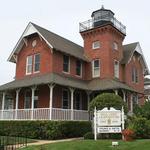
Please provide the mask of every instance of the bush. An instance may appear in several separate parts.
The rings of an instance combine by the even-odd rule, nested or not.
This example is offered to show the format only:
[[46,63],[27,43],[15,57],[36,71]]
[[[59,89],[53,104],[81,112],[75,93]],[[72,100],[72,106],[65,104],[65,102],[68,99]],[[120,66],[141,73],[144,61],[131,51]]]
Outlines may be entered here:
[[10,136],[18,136],[31,138],[36,139],[59,139],[66,138],[81,137],[86,133],[92,130],[91,127],[91,122],[87,121],[0,121],[0,135],[5,136],[9,135]]
[[91,110],[93,111],[96,106],[97,109],[101,109],[100,110],[104,108],[105,107],[109,107],[107,108],[114,107],[116,109],[121,110],[123,105],[124,107],[125,112],[127,112],[127,106],[125,102],[124,102],[120,96],[112,93],[104,93],[102,94],[101,94],[96,97],[91,101],[90,106],[90,110]]
[[138,117],[143,117],[149,120],[150,120],[150,101],[146,102],[145,103],[143,106],[140,106],[136,105],[134,109],[134,114]]
[[84,139],[94,139],[94,134],[92,132],[88,132],[84,135]]
[[150,138],[150,121],[145,118],[141,117],[137,118],[138,117],[133,117],[129,123],[129,124],[128,128],[133,130],[135,133],[135,138]]

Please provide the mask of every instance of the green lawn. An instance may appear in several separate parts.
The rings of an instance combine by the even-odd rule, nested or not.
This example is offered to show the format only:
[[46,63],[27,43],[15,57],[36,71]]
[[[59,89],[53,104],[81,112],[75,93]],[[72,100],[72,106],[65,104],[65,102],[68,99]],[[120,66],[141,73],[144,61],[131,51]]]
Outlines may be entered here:
[[115,147],[112,147],[111,144],[112,141],[108,140],[100,140],[96,141],[92,140],[77,140],[79,141],[63,142],[50,144],[39,146],[32,146],[22,149],[23,150],[150,150],[150,140],[138,140],[131,142],[127,142],[119,141],[119,146]]

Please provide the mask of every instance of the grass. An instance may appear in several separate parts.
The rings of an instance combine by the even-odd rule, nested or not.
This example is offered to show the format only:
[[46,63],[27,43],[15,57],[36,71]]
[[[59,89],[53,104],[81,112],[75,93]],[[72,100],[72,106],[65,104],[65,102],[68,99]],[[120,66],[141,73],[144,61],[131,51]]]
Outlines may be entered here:
[[76,141],[66,142],[62,142],[50,144],[43,145],[37,146],[30,146],[26,148],[22,149],[23,150],[150,150],[150,140],[136,140],[132,142],[129,142],[119,141],[119,146],[115,147],[112,147],[111,144],[112,141],[110,140],[100,140],[96,141],[92,140],[78,140]]

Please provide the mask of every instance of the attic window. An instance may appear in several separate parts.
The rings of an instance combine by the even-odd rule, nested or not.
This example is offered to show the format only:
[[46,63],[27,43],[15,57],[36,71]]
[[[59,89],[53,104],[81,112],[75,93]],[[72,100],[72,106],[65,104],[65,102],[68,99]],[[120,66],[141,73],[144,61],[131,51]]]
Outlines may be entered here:
[[35,39],[32,43],[32,47],[35,47],[37,43],[37,41]]

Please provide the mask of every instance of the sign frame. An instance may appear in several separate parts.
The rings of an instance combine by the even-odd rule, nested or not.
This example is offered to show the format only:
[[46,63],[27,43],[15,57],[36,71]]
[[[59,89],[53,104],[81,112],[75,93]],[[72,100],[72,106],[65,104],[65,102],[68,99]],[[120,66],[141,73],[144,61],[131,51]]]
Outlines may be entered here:
[[121,133],[124,128],[125,128],[124,126],[125,122],[124,119],[125,121],[124,114],[124,110],[123,106],[121,110],[117,110],[112,107],[109,110],[106,106],[104,109],[100,110],[96,110],[96,106],[95,108],[94,111],[94,139],[97,140],[97,134],[100,133]]

